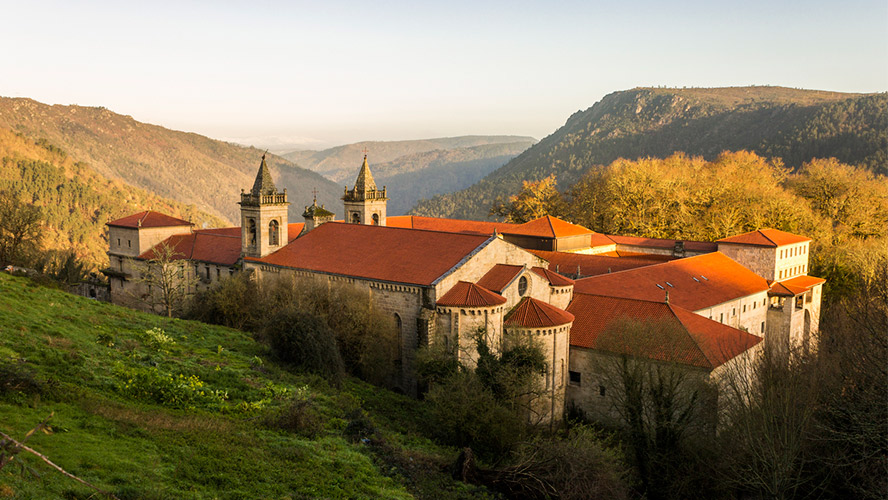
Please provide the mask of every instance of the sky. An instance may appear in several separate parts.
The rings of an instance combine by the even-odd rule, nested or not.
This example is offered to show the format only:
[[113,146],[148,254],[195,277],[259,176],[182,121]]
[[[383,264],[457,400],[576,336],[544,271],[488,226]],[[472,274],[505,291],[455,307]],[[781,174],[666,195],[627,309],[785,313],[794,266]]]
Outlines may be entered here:
[[419,1],[156,1],[0,1],[0,96],[31,98],[45,103],[102,106],[142,121],[221,139],[277,149],[315,149],[365,140],[396,140],[479,134],[528,135],[540,139],[557,130],[573,112],[588,108],[611,92],[642,86],[695,87],[770,85],[850,92],[888,92],[888,4],[885,0],[809,1],[552,1],[547,2]]

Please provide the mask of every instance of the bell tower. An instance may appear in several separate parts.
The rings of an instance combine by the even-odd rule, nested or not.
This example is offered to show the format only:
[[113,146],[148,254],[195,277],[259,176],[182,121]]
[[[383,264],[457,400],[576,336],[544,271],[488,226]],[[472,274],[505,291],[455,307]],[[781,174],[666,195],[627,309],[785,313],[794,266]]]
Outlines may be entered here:
[[386,209],[387,201],[385,185],[382,190],[378,190],[368,165],[367,155],[365,150],[364,160],[353,189],[349,190],[346,186],[342,199],[344,203],[345,215],[345,221],[349,223],[386,226]]
[[242,191],[240,204],[241,208],[242,255],[252,257],[263,257],[285,246],[288,241],[288,204],[286,188],[280,193],[275,186],[269,170],[266,164],[266,155],[263,154],[260,167],[250,193]]

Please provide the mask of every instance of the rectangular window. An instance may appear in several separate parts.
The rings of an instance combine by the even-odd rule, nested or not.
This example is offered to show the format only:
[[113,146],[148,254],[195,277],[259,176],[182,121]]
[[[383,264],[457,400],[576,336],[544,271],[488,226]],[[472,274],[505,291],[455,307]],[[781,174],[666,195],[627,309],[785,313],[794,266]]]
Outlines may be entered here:
[[604,397],[606,394],[606,390],[605,386],[601,385],[599,387],[599,392],[600,396]]
[[211,278],[210,275],[210,268],[211,267],[207,266],[205,268],[206,275],[206,279],[209,280]]
[[764,335],[765,329],[765,321],[761,322],[761,333],[763,333]]
[[720,317],[719,322],[722,323],[724,322],[724,313],[720,313]]
[[735,316],[736,316],[736,307],[732,307],[732,317]]
[[569,381],[570,385],[579,386],[581,385],[581,373],[579,372],[573,371],[569,371]]
[[131,240],[128,240],[128,248],[131,248]]
[[121,241],[119,237],[117,240],[117,246],[120,247],[121,245]]
[[745,303],[742,308],[742,312],[745,313],[746,311],[747,306]]
[[221,275],[221,270],[218,268],[216,268],[216,278],[219,279],[220,279]]

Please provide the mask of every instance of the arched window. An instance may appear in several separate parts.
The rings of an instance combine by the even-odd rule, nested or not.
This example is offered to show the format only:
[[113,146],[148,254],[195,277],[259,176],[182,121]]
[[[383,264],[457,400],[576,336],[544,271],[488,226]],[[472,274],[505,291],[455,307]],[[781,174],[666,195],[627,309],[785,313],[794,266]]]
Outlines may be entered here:
[[528,287],[528,281],[526,276],[522,276],[519,280],[518,287],[518,292],[520,296],[524,296],[526,294]]
[[372,217],[372,225],[379,225],[379,215],[377,214],[373,214]]
[[256,227],[256,223],[254,219],[249,219],[248,222],[247,238],[249,246],[256,246],[256,238],[257,234]]
[[360,216],[358,213],[352,213],[351,219],[351,223],[355,224],[359,224],[361,223]]
[[269,245],[275,246],[280,244],[279,241],[279,225],[277,220],[272,220],[269,224],[268,234],[269,240]]

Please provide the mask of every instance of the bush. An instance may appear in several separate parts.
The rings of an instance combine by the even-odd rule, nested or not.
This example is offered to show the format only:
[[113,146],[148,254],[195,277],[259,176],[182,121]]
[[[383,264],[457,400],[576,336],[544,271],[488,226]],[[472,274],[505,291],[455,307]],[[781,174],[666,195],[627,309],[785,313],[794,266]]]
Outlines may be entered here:
[[326,324],[316,316],[296,310],[284,310],[272,315],[263,329],[263,335],[268,341],[275,355],[281,360],[294,365],[304,370],[320,374],[337,386],[344,376],[344,367],[334,335]]
[[208,389],[203,381],[195,375],[174,374],[161,371],[156,367],[125,367],[119,364],[114,371],[118,379],[117,390],[123,394],[144,401],[151,402],[174,408],[216,407],[223,404],[228,395],[224,391]]

